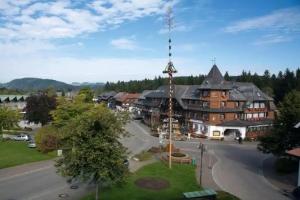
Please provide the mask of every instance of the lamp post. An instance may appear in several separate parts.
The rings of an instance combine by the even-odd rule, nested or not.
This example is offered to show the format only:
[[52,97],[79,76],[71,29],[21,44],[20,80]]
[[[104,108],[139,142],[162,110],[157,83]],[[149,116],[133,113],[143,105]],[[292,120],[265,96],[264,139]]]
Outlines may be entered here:
[[173,88],[173,74],[177,72],[171,60],[171,55],[172,57],[171,50],[171,37],[172,19],[172,10],[169,6],[167,14],[167,21],[169,37],[168,43],[169,41],[169,55],[168,53],[169,60],[167,65],[164,71],[162,72],[168,74],[169,84],[169,106],[168,104],[169,110],[168,114],[169,120],[169,167],[171,170],[172,162],[171,156],[172,152],[172,133],[173,125],[172,127],[173,118],[172,120],[173,114],[173,109],[172,111],[173,104],[172,100],[174,91]]

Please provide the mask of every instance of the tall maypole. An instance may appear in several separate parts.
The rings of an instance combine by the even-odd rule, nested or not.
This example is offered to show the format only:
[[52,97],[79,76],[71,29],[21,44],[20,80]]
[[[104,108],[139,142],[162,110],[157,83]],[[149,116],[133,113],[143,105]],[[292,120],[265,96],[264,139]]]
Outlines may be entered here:
[[172,100],[174,92],[173,83],[173,74],[176,73],[177,73],[177,71],[174,66],[171,59],[172,58],[171,47],[171,33],[173,20],[172,17],[172,11],[171,7],[169,7],[167,13],[167,20],[168,30],[169,54],[168,53],[169,60],[167,65],[163,73],[167,73],[168,74],[169,82],[169,111],[168,115],[169,119],[169,167],[171,170],[172,162],[171,156],[172,152],[172,140],[173,118],[172,120],[173,112],[173,105]]

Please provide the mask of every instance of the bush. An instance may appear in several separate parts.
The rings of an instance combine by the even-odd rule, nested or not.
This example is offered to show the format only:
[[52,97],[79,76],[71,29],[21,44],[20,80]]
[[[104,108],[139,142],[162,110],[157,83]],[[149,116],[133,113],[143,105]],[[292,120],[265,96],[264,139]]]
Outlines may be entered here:
[[35,135],[35,142],[37,146],[37,150],[38,150],[44,153],[47,153],[57,149],[59,145],[59,140],[58,133],[57,129],[50,125],[46,126],[45,126],[39,129],[37,133]]
[[171,154],[173,157],[184,157],[187,155],[179,152],[175,152]]
[[278,173],[285,174],[295,172],[298,170],[298,162],[295,160],[288,158],[283,157],[285,158],[280,158],[276,160],[275,164],[275,168]]

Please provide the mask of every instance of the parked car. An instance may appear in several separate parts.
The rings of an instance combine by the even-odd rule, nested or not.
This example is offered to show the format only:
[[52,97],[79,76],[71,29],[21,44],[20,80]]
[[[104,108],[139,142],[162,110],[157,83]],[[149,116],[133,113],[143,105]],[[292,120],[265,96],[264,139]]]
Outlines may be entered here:
[[29,142],[27,146],[30,148],[36,148],[36,143],[34,141],[30,141],[32,142]]
[[24,134],[19,134],[21,135],[18,135],[14,137],[13,136],[13,140],[20,141],[28,141],[29,139],[28,135]]

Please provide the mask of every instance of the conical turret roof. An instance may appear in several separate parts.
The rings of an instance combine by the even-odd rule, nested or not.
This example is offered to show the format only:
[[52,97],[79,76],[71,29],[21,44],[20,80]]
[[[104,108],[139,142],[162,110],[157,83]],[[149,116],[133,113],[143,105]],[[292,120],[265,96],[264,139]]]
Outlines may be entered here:
[[216,64],[214,64],[204,81],[205,82],[207,82],[211,84],[220,84],[224,82],[225,80],[221,73]]
[[207,76],[204,80],[202,84],[199,87],[199,89],[223,89],[227,90],[232,88],[232,85],[227,82],[222,75],[216,64],[214,64]]

